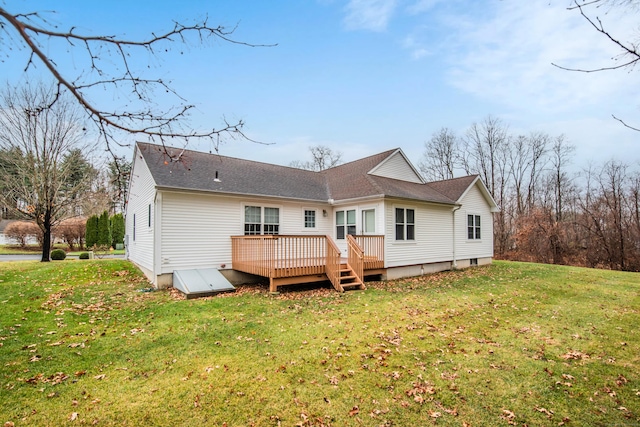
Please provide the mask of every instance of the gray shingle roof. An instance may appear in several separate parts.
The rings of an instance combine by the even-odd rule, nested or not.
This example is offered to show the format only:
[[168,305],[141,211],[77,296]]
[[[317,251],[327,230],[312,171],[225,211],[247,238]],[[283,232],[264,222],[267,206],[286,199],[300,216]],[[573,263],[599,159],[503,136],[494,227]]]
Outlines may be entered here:
[[[179,149],[144,143],[137,143],[138,151],[144,158],[158,187],[222,193],[277,197],[326,202],[331,198],[336,201],[376,196],[407,199],[446,204],[454,204],[474,180],[475,176],[461,178],[424,184],[415,183],[367,174],[376,166],[393,154],[396,150],[391,150],[348,163],[320,172],[316,172],[188,150]],[[182,153],[179,161],[171,161],[178,153]]]
[[[233,194],[241,194],[323,201],[329,200],[326,183],[322,175],[314,172],[304,170],[194,151],[166,147],[169,157],[165,152],[165,147],[147,143],[137,143],[138,148],[145,160],[158,187],[193,190]],[[171,157],[181,154],[179,161],[171,161]],[[216,173],[220,182],[216,181]]]
[[458,201],[471,184],[472,184],[479,175],[472,175],[463,177],[427,183],[428,186],[455,201]]

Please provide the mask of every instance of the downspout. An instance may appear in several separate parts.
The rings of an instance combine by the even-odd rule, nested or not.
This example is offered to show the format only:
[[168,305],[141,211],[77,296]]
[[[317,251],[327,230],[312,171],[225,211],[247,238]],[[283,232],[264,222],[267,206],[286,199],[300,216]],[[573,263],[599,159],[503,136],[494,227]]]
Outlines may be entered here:
[[162,195],[156,188],[153,203],[153,214],[152,218],[153,236],[153,244],[154,284],[157,289],[159,286],[158,277],[162,275],[162,256],[161,225]]
[[457,269],[457,265],[456,244],[456,219],[455,214],[462,206],[460,205],[455,207],[452,210],[452,226],[453,228],[452,232],[453,244],[452,246],[453,252],[452,269]]

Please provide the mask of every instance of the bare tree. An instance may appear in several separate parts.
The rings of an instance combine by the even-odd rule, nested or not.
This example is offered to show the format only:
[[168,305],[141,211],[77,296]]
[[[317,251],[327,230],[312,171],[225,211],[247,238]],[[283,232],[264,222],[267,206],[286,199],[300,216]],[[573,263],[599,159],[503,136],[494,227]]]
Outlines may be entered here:
[[316,145],[318,146],[309,147],[312,159],[311,161],[294,161],[289,164],[290,167],[315,171],[321,171],[338,165],[342,163],[342,152],[333,151],[331,148],[321,145]]
[[127,197],[128,184],[132,166],[132,163],[123,157],[115,157],[108,163],[107,167],[109,186],[109,191],[111,195],[114,213],[123,212],[125,211],[125,204]]
[[443,126],[438,132],[434,132],[430,140],[425,143],[425,151],[423,155],[423,159],[418,165],[420,170],[427,179],[433,181],[450,179],[454,177],[454,172],[459,156],[459,144],[458,139],[453,131]]
[[563,212],[565,208],[564,203],[567,192],[571,186],[571,181],[567,171],[567,166],[571,163],[571,159],[576,147],[568,143],[563,134],[555,139],[551,148],[551,165],[552,169],[550,182],[552,187],[554,206],[556,221],[560,222],[563,218]]
[[[188,127],[186,119],[194,106],[190,104],[174,90],[169,82],[159,77],[147,76],[135,70],[131,63],[131,58],[145,52],[154,56],[161,52],[168,51],[172,45],[200,44],[209,38],[246,46],[259,46],[238,41],[232,38],[233,29],[229,30],[221,26],[210,26],[207,19],[193,24],[174,23],[172,28],[162,33],[153,33],[145,40],[131,40],[110,35],[81,34],[73,27],[63,32],[49,22],[44,14],[39,12],[13,13],[0,6],[0,42],[7,47],[5,55],[16,56],[18,50],[27,50],[28,56],[25,60],[25,71],[41,63],[57,82],[56,92],[49,102],[54,105],[65,91],[81,106],[109,151],[113,144],[121,145],[121,137],[123,133],[146,137],[162,144],[169,138],[177,138],[187,141],[193,138],[209,138],[217,150],[221,135],[248,139],[242,130],[244,124],[242,120],[230,123],[226,121],[219,127],[200,131]],[[96,105],[92,96],[104,90],[114,93],[129,93],[126,105],[119,110],[108,110],[112,107]],[[68,72],[60,66],[64,61],[62,57],[54,56],[46,47],[55,42],[66,44],[66,50],[60,55],[72,55],[79,65],[76,71]],[[174,107],[165,110],[153,107],[161,96],[169,96]]]
[[468,174],[478,174],[487,186],[490,193],[501,209],[494,222],[495,238],[494,244],[498,255],[504,254],[508,248],[512,229],[507,223],[507,214],[504,209],[507,199],[506,194],[510,172],[508,158],[510,147],[510,140],[507,128],[500,119],[492,116],[488,116],[479,124],[474,122],[467,132],[463,141],[464,146],[462,151],[464,155],[461,163]]
[[34,221],[43,233],[42,262],[49,261],[52,227],[67,215],[72,206],[79,201],[78,191],[85,188],[85,184],[82,180],[73,182],[70,177],[75,171],[74,162],[65,161],[65,156],[77,148],[88,148],[81,146],[83,138],[81,111],[71,99],[57,92],[56,87],[40,84],[33,86],[27,85],[20,88],[12,88],[8,86],[0,94],[0,157],[0,179],[4,183],[0,199],[9,207],[21,215]]

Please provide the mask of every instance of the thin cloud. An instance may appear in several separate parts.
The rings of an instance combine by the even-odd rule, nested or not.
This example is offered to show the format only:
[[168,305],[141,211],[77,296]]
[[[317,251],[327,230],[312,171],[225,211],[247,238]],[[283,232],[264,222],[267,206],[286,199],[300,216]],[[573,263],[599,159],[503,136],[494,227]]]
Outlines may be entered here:
[[[615,50],[610,43],[586,25],[582,18],[560,7],[554,7],[545,2],[533,2],[525,4],[508,2],[496,2],[485,20],[475,20],[473,27],[457,18],[450,17],[452,27],[458,26],[456,33],[456,46],[452,47],[456,55],[449,55],[449,62],[453,65],[449,80],[455,87],[485,99],[494,99],[515,107],[532,106],[559,111],[567,111],[579,106],[599,103],[613,94],[624,94],[625,84],[616,73],[602,73],[597,76],[565,71],[552,67],[553,62],[569,67],[593,68],[598,66],[597,58],[607,59],[615,55]],[[619,28],[632,24],[621,16],[618,20],[611,20]]]
[[388,24],[397,6],[397,0],[350,0],[345,8],[347,14],[344,20],[346,28],[352,30],[366,30],[378,32],[386,30]]

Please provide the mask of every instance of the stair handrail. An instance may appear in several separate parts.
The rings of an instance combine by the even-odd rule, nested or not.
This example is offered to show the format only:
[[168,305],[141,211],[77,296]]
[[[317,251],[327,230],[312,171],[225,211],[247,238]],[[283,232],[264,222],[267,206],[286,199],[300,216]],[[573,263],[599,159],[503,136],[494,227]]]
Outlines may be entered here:
[[335,289],[341,292],[345,292],[340,282],[340,264],[341,252],[340,250],[330,236],[326,235],[326,262],[325,264],[326,274]]
[[348,263],[351,268],[354,272],[359,282],[363,284],[364,268],[364,250],[357,241],[352,235],[347,235],[348,253]]

